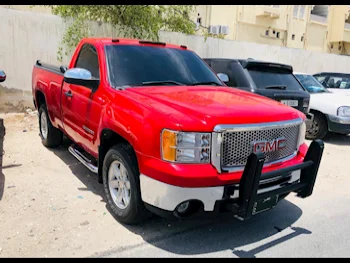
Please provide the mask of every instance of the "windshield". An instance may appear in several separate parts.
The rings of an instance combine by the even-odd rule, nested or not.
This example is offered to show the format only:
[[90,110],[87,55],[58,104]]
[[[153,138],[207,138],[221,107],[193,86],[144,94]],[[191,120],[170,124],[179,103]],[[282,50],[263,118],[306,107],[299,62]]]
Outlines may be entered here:
[[258,89],[275,88],[281,87],[285,90],[304,90],[294,76],[294,75],[286,71],[273,68],[257,67],[259,68],[253,68],[248,70],[254,82]]
[[172,48],[168,48],[149,46],[123,45],[109,45],[105,46],[110,83],[113,87],[128,86],[136,86],[149,85],[154,82],[156,86],[160,84],[169,85],[177,85],[181,84],[186,85],[200,85],[201,83],[209,85],[223,85],[219,79],[201,59],[198,55],[191,51]]
[[295,75],[302,85],[308,92],[313,93],[320,93],[329,92],[325,87],[312,76],[310,75],[299,74],[295,74]]

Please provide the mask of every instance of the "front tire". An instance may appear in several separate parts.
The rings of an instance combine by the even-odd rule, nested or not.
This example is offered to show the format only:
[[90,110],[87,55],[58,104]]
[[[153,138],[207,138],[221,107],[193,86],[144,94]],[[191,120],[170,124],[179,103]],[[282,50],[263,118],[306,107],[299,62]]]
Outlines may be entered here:
[[50,121],[46,105],[44,104],[40,106],[39,111],[39,125],[40,135],[42,140],[42,144],[47,147],[52,148],[59,146],[62,142],[63,135],[62,131],[54,127]]
[[145,220],[149,214],[145,207],[141,197],[138,166],[136,157],[130,145],[122,143],[114,146],[108,151],[104,159],[102,175],[104,188],[107,199],[107,203],[114,217],[119,221],[126,224],[138,224]]
[[324,115],[320,113],[316,112],[315,111],[313,121],[310,127],[306,132],[306,139],[312,140],[321,139],[322,139],[327,135],[328,131],[328,126],[327,121]]

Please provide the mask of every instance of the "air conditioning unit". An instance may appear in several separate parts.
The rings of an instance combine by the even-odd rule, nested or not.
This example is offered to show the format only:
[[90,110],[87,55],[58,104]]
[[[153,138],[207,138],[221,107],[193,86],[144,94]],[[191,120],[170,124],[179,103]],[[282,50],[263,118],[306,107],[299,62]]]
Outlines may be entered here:
[[225,35],[229,34],[229,26],[220,26],[220,28],[219,33]]
[[216,35],[219,34],[220,26],[215,26],[211,25],[210,27],[209,25],[209,33],[212,34]]

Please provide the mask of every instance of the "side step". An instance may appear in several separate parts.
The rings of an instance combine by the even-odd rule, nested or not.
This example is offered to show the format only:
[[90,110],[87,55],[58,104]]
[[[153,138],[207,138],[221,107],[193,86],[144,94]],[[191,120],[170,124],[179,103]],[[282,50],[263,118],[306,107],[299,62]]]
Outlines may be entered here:
[[77,159],[87,168],[92,172],[97,174],[98,172],[98,167],[93,163],[96,163],[97,162],[92,159],[94,158],[90,159],[88,157],[89,155],[81,150],[79,147],[73,144],[74,145],[69,146],[68,151]]

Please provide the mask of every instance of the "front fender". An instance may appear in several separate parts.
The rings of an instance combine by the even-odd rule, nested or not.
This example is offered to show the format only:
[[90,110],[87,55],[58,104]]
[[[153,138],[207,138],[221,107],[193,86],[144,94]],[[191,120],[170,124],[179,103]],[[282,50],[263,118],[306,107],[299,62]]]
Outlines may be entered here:
[[108,129],[116,133],[130,143],[136,153],[137,152],[153,156],[160,156],[160,137],[161,129],[160,125],[151,118],[147,117],[152,115],[147,109],[142,109],[140,105],[136,108],[129,104],[132,107],[124,108],[114,104],[105,108],[102,114],[98,132],[97,145],[100,145],[102,133],[104,129]]

